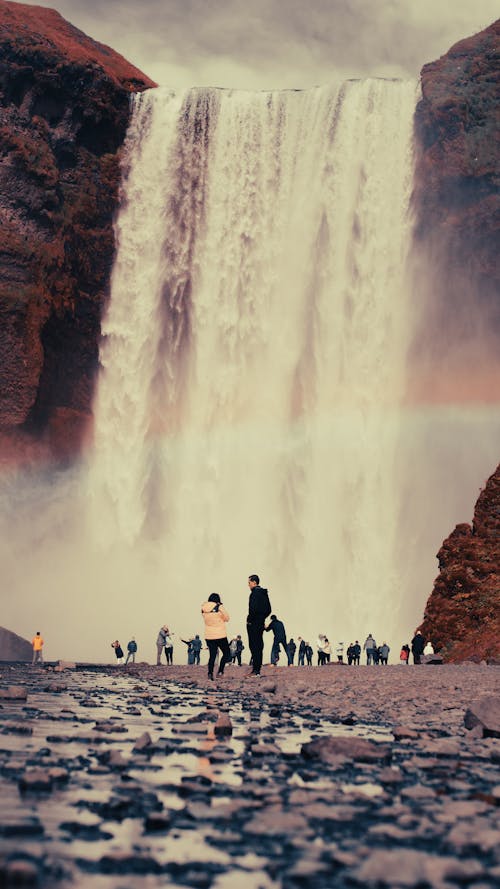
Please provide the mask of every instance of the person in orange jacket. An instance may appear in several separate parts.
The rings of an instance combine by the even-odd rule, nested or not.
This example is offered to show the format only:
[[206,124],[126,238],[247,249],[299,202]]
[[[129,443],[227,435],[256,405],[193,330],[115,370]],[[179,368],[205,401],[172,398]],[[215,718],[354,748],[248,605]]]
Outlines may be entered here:
[[213,670],[218,649],[220,648],[222,655],[217,676],[223,676],[225,665],[231,661],[231,657],[227,633],[226,624],[229,620],[229,615],[222,603],[219,594],[213,592],[209,597],[207,602],[202,605],[201,611],[205,625],[205,638],[210,652],[208,666],[208,678],[213,680]]
[[33,651],[32,664],[39,663],[43,663],[43,656],[42,652],[44,641],[39,631],[35,635],[32,640],[32,645]]

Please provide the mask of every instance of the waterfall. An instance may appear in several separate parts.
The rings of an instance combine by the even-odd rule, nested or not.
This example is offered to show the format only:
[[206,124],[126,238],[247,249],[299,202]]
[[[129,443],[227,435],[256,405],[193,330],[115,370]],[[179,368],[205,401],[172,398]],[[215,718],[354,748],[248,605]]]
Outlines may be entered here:
[[336,639],[364,638],[368,630],[388,637],[397,630],[402,589],[398,559],[401,486],[396,469],[409,337],[406,259],[409,246],[413,116],[417,92],[415,83],[372,79],[305,91],[255,93],[212,89],[192,90],[180,96],[162,88],[137,96],[127,142],[122,207],[117,223],[118,249],[109,308],[103,325],[102,368],[95,408],[95,446],[88,483],[92,494],[92,523],[103,551],[143,559],[149,570],[144,597],[194,625],[201,599],[215,589],[238,615],[244,616],[246,576],[257,571],[291,633],[313,638],[323,627]]

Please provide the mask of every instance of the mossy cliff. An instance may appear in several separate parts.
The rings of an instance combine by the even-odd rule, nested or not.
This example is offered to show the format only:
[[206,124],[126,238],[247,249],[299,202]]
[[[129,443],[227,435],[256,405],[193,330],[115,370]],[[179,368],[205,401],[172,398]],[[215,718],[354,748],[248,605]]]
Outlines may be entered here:
[[108,291],[114,250],[113,217],[117,204],[120,175],[120,151],[129,121],[131,93],[156,85],[114,51],[90,39],[51,9],[0,1],[0,271],[0,449],[3,459],[23,460],[34,454],[62,460],[77,453],[87,430],[97,364],[101,313]]

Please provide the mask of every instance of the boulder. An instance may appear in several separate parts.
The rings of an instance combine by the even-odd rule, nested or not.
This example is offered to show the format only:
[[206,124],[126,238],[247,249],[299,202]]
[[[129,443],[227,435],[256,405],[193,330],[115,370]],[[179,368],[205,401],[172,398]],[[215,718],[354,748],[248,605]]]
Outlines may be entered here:
[[466,711],[464,719],[464,724],[467,729],[472,729],[479,725],[482,729],[483,737],[500,737],[500,696],[485,696],[472,703]]

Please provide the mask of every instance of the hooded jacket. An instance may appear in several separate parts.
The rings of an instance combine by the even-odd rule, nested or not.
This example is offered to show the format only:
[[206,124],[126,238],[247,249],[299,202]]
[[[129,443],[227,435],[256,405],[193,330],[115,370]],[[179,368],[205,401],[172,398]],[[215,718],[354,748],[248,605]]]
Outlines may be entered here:
[[257,585],[251,590],[249,598],[249,607],[247,619],[247,625],[264,626],[265,619],[271,614],[272,609],[269,599],[268,590]]
[[226,623],[230,620],[229,615],[223,605],[212,601],[207,601],[202,606],[201,610],[205,624],[205,638],[210,640],[227,638],[227,634]]

